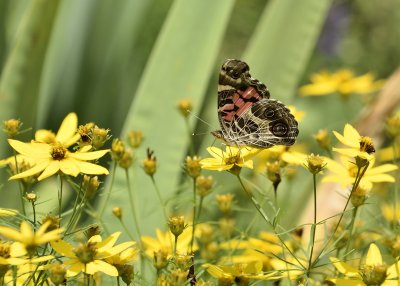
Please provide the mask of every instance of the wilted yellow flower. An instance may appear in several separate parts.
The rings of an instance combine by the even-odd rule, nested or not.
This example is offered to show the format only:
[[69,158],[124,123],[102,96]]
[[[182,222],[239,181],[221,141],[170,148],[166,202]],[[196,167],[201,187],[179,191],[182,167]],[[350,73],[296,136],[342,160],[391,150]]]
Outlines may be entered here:
[[10,120],[3,121],[3,130],[7,135],[10,138],[14,138],[19,132],[22,125],[22,123],[20,120],[16,119],[8,119]]
[[218,207],[221,212],[225,214],[227,214],[231,212],[232,210],[232,206],[235,195],[231,193],[226,193],[228,194],[216,195],[216,197],[215,197],[218,204]]
[[178,101],[178,109],[182,116],[187,117],[189,116],[191,111],[192,111],[192,101],[189,99],[182,99]]
[[143,136],[143,132],[141,131],[130,131],[128,134],[128,141],[131,147],[135,149],[137,149],[142,143],[144,138]]
[[201,157],[196,156],[190,157],[192,156],[187,156],[186,159],[186,170],[189,176],[193,178],[197,178],[200,175],[201,171],[201,167],[200,160],[201,162]]
[[307,168],[310,172],[311,173],[315,175],[319,173],[325,168],[326,164],[324,161],[324,159],[318,155],[317,155],[312,154],[308,157],[306,166]]
[[144,169],[145,173],[152,177],[155,173],[157,169],[157,163],[156,158],[154,155],[154,151],[151,151],[148,147],[147,152],[147,158],[142,161],[143,167],[143,171]]

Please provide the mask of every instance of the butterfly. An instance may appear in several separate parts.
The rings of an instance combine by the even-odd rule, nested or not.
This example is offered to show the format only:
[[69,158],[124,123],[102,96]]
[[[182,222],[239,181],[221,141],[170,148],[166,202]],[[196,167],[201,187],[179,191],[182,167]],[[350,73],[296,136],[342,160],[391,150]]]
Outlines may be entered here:
[[215,137],[223,140],[227,145],[240,146],[244,145],[257,148],[267,148],[277,145],[284,145],[289,146],[294,144],[299,133],[298,124],[294,117],[286,106],[278,100],[270,99],[270,94],[265,84],[251,77],[249,71],[249,67],[245,62],[235,59],[228,59],[223,64],[219,75],[218,96],[218,117],[221,129],[211,132]]

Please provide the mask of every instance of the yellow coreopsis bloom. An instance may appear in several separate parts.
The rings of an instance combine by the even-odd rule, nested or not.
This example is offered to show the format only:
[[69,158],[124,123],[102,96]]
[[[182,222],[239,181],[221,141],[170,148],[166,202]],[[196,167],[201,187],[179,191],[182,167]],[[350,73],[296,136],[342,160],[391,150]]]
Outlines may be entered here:
[[66,148],[73,145],[75,143],[81,138],[78,132],[77,134],[78,126],[78,119],[76,113],[72,112],[65,117],[56,135],[52,131],[43,129],[37,130],[35,133],[35,141],[43,143],[60,143]]
[[8,142],[15,150],[25,157],[28,158],[35,163],[32,168],[11,177],[8,179],[19,179],[41,173],[41,174],[38,178],[39,181],[49,177],[55,174],[59,171],[67,175],[76,176],[81,173],[91,175],[97,175],[108,174],[108,170],[101,166],[86,161],[97,160],[106,154],[110,150],[105,150],[89,152],[90,146],[83,147],[80,151],[75,152],[71,152],[63,145],[59,143],[50,144],[44,143],[38,143],[34,142],[30,143],[25,143],[20,141],[9,139]]
[[220,265],[204,264],[202,267],[206,268],[207,271],[210,275],[219,280],[222,279],[229,279],[236,282],[239,285],[248,285],[249,279],[260,280],[274,280],[283,277],[275,272],[276,271],[266,274],[262,272],[262,264],[259,260],[247,263],[239,263],[231,265],[225,266]]
[[106,260],[116,255],[128,249],[136,243],[132,241],[119,244],[114,246],[121,233],[117,232],[112,234],[106,239],[103,241],[100,235],[96,235],[91,237],[86,244],[82,244],[77,246],[74,246],[67,242],[61,240],[50,242],[54,250],[68,259],[62,263],[70,268],[67,269],[66,277],[72,277],[77,275],[82,272],[92,275],[98,272],[102,272],[111,276],[118,276],[118,270]]
[[20,232],[10,227],[0,226],[0,234],[18,243],[21,249],[20,252],[26,254],[27,252],[30,257],[35,253],[36,247],[49,242],[60,239],[60,235],[64,230],[61,228],[56,229],[46,232],[51,222],[48,221],[41,225],[39,229],[35,232],[27,221],[22,221],[20,228]]
[[[170,231],[164,232],[159,229],[156,229],[156,239],[149,236],[142,236],[141,238],[145,252],[149,257],[153,257],[155,252],[161,251],[163,253],[169,258],[173,253],[174,237]],[[192,235],[192,227],[188,227],[184,229],[177,242],[177,246],[176,253],[188,253],[191,241]],[[193,251],[196,251],[198,248],[196,244],[193,245]]]
[[346,263],[339,260],[339,259],[333,257],[329,258],[337,270],[345,276],[344,278],[334,278],[328,279],[338,285],[346,286],[378,285],[386,286],[391,285],[398,285],[399,274],[398,270],[400,266],[400,261],[388,267],[382,260],[382,256],[378,247],[372,243],[369,248],[365,262],[359,269],[357,269]]
[[216,147],[208,147],[207,150],[214,158],[206,158],[200,161],[200,163],[203,169],[221,171],[226,170],[230,170],[236,166],[240,168],[245,167],[252,169],[253,167],[253,161],[249,159],[256,154],[262,150],[246,147],[239,148],[231,146],[226,146],[226,150],[224,151]]
[[[19,265],[15,274],[12,270],[10,270],[5,274],[4,279],[4,285],[28,286],[35,286],[38,284],[34,282],[38,280],[39,276],[43,276],[45,275],[41,275],[40,271],[36,271],[38,270],[38,266],[36,264],[30,263],[25,263],[27,264]],[[44,279],[40,281],[42,281],[44,285],[50,285],[50,281],[48,281],[48,278],[41,278]]]
[[[328,158],[325,158],[327,165],[326,167],[332,172],[323,178],[323,181],[328,182],[336,182],[340,183],[343,187],[348,186],[354,183],[358,172],[358,167],[354,162],[350,162],[347,157],[341,157],[341,164],[335,161]],[[361,180],[360,184],[366,188],[371,190],[373,183],[388,182],[395,182],[395,178],[387,173],[398,169],[397,165],[389,164],[384,164],[374,168],[375,159],[372,159],[369,164],[368,168],[365,172]]]
[[355,128],[349,124],[346,124],[344,128],[343,135],[333,130],[333,132],[337,139],[343,144],[350,148],[333,148],[332,150],[341,154],[351,157],[359,157],[364,159],[371,160],[373,157],[372,153],[374,153],[375,149],[371,138],[365,136],[361,136]]
[[348,69],[341,69],[334,73],[331,73],[327,71],[322,71],[311,76],[311,84],[308,84],[301,87],[299,91],[302,96],[321,96],[336,93],[346,96],[353,93],[362,94],[372,93],[377,91],[382,88],[384,80],[375,81],[374,77],[370,72],[363,75],[356,77],[352,71]]

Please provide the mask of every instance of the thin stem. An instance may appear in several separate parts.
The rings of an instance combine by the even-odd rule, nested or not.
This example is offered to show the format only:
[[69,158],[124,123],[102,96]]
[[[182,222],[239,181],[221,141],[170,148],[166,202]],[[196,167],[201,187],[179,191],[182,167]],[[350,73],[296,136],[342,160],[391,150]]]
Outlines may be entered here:
[[178,236],[174,236],[174,252],[173,256],[176,257],[177,247]]
[[154,178],[154,176],[150,176],[151,180],[156,191],[156,193],[158,197],[160,203],[162,207],[163,212],[165,219],[166,225],[168,221],[168,218],[165,206],[161,196],[161,194]]
[[[394,216],[393,220],[393,224],[392,224],[394,228],[396,227],[396,223],[397,223],[399,219],[398,216],[398,184],[394,184],[394,190],[393,209]],[[393,142],[392,149],[393,147],[393,155],[394,153],[393,160],[394,164],[396,164],[396,166],[398,162],[397,158],[398,152],[397,148],[396,143],[397,142]]]
[[275,235],[277,236],[281,243],[285,248],[297,262],[300,266],[304,267],[301,262],[292,251],[286,244],[283,240],[281,236],[276,230],[274,224],[270,221],[268,217],[265,213],[261,206],[258,202],[253,196],[251,192],[245,187],[241,178],[239,175],[236,175],[239,181],[242,188],[248,196],[257,210],[267,223],[271,226],[273,230]]
[[364,169],[358,168],[355,180],[349,196],[344,207],[342,212],[336,225],[335,228],[326,242],[322,248],[322,249],[319,254],[315,260],[316,261],[318,260],[321,255],[333,238],[337,231],[342,220],[344,216],[344,214],[349,204],[351,197],[352,194],[357,188],[369,165],[369,162],[364,168]]
[[199,205],[196,217],[196,221],[198,221],[200,217],[202,209],[204,198],[205,197],[201,196],[200,199]]
[[105,200],[103,205],[99,214],[99,216],[101,219],[107,206],[111,195],[111,192],[114,182],[116,170],[117,165],[115,161],[113,161],[112,171],[110,184],[109,186],[109,190],[107,191],[107,195],[106,200]]
[[349,252],[351,241],[352,243],[352,238],[354,230],[355,220],[356,220],[357,214],[359,207],[356,207],[353,209],[352,216],[350,224],[349,235],[349,239],[347,241],[346,249],[345,253],[347,253]]
[[192,218],[193,222],[192,229],[192,234],[190,248],[191,252],[193,253],[194,238],[195,234],[196,220],[196,184],[196,180],[197,179],[193,178],[193,211]]
[[36,228],[36,214],[35,203],[32,201],[31,205],[32,203],[33,217],[33,223]]
[[60,220],[60,225],[61,223],[62,206],[62,199],[63,183],[63,179],[61,175],[59,173],[58,176],[59,183],[58,196],[58,202],[59,212],[58,216]]
[[125,169],[125,172],[128,189],[129,200],[131,208],[131,211],[133,218],[136,230],[139,237],[138,241],[139,243],[140,248],[142,248],[141,243],[141,238],[142,236],[138,219],[135,204],[132,189],[130,181],[128,169]]
[[307,276],[309,276],[311,270],[313,265],[312,264],[312,260],[315,242],[315,237],[317,221],[317,203],[316,184],[316,174],[313,174],[313,184],[314,204],[314,219],[313,226],[311,229],[312,233],[311,234],[311,245],[310,254],[307,272]]
[[82,190],[82,186],[83,180],[81,180],[80,186],[77,192],[76,197],[72,211],[72,213],[67,226],[66,229],[65,234],[67,234],[74,223],[78,214],[78,210],[81,211],[82,209],[80,206],[85,197],[85,193],[82,197],[82,201],[80,202],[79,203],[79,199],[81,196]]

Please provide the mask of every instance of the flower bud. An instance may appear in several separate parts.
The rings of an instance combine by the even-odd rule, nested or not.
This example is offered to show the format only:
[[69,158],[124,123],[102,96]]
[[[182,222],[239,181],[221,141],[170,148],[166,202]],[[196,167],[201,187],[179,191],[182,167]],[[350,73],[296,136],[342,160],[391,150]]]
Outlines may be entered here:
[[182,99],[178,101],[178,109],[182,116],[186,118],[189,116],[192,110],[192,101],[189,99]]
[[122,208],[120,207],[113,207],[112,209],[112,213],[115,214],[113,215],[119,219],[123,218],[122,217]]
[[323,159],[318,155],[311,154],[307,159],[307,164],[306,166],[309,171],[314,175],[318,174],[319,173],[325,168],[326,164]]
[[363,281],[366,285],[382,285],[383,282],[385,282],[387,275],[387,269],[388,267],[384,264],[380,264],[382,265],[367,265],[362,269],[360,273]]
[[144,138],[143,136],[143,132],[141,131],[130,131],[128,134],[128,141],[131,147],[135,149],[139,148],[142,143]]
[[133,159],[131,152],[127,151],[125,151],[122,155],[122,156],[119,161],[119,166],[123,168],[123,169],[127,169],[132,165]]
[[20,129],[22,125],[22,123],[20,120],[16,119],[8,119],[10,120],[3,121],[3,130],[6,135],[10,138],[14,138],[15,136],[19,134]]
[[98,180],[98,176],[93,176],[84,175],[83,178],[82,188],[84,191],[86,195],[86,196],[89,200],[95,197],[95,196],[100,185],[100,181]]
[[156,158],[154,155],[154,151],[151,151],[148,147],[147,152],[147,158],[142,162],[145,173],[152,177],[156,172],[157,168],[157,165]]
[[199,175],[200,177],[201,169],[201,163],[200,165],[201,158],[196,156],[190,157],[191,156],[187,156],[186,159],[186,170],[190,177],[195,178],[197,178]]
[[313,136],[316,141],[321,148],[327,150],[331,150],[332,146],[331,144],[331,140],[328,133],[327,129],[321,129],[314,135]]
[[112,141],[111,151],[112,157],[115,161],[119,162],[124,154],[125,152],[125,147],[124,143],[120,139],[116,138]]
[[154,265],[157,270],[160,270],[166,267],[168,263],[168,257],[167,253],[166,253],[161,250],[156,251],[158,252],[154,252]]
[[49,277],[52,283],[54,283],[56,286],[61,285],[64,283],[65,283],[66,275],[66,270],[64,265],[60,264],[54,264],[49,268],[48,273],[49,271]]
[[196,192],[200,197],[204,197],[209,194],[213,185],[213,178],[210,176],[206,177],[204,176],[200,176],[196,178]]
[[185,281],[186,282],[188,274],[188,270],[177,269],[171,270],[171,285],[176,286],[182,286],[186,285]]
[[110,130],[108,129],[100,128],[96,126],[92,129],[92,135],[91,137],[92,141],[92,145],[95,150],[100,149],[110,138],[109,132]]
[[92,129],[94,128],[95,124],[91,122],[84,125],[80,125],[78,128],[78,132],[80,136],[81,137],[80,142],[81,147],[87,145],[92,145]]
[[224,214],[228,214],[232,211],[232,207],[234,196],[233,194],[229,193],[228,194],[218,195],[216,195],[216,199],[218,204],[219,210]]
[[37,199],[37,194],[32,192],[31,193],[27,193],[26,195],[26,199],[31,203],[35,203]]
[[279,161],[272,162],[274,163],[267,162],[266,165],[267,177],[273,184],[275,191],[281,181],[280,169],[281,169]]
[[177,237],[181,234],[185,228],[186,227],[184,223],[184,216],[177,216],[173,217],[170,217],[169,220],[168,225],[171,232],[175,237]]

